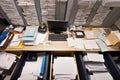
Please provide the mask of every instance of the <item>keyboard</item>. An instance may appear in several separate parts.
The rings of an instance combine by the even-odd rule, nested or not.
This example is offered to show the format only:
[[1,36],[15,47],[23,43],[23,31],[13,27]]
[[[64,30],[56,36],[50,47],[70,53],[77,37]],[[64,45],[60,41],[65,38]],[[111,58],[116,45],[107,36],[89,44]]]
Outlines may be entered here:
[[67,34],[49,34],[49,40],[54,41],[67,41],[65,40],[69,37],[68,36]]

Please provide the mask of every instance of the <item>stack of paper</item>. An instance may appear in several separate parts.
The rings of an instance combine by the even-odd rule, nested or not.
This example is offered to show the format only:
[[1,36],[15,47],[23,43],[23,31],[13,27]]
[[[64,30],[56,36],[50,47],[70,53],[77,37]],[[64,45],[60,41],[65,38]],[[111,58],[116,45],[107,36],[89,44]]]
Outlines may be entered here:
[[87,55],[85,55],[83,59],[84,59],[86,65],[86,69],[87,67],[88,71],[92,72],[91,71],[95,72],[94,71],[96,72],[101,71],[107,71],[106,66],[105,68],[104,62],[103,55],[98,53],[87,53]]
[[90,80],[113,80],[113,79],[109,72],[106,72],[102,73],[93,73],[93,75],[90,75]]
[[0,52],[0,69],[5,69],[9,70],[12,65],[14,62],[16,58],[16,55],[4,52]]
[[84,49],[83,39],[79,39],[75,38],[76,39],[70,38],[67,39],[68,47],[72,47],[82,49]]
[[88,76],[90,77],[90,80],[102,80],[104,76],[104,80],[113,80],[112,76],[110,75],[104,63],[103,55],[98,53],[86,53],[88,54],[84,56],[83,59],[85,62],[85,66],[88,71],[89,72],[93,74]]
[[18,79],[19,80],[37,80],[38,76],[40,75],[40,71],[42,62],[42,56],[39,56],[37,59],[37,61],[29,61],[27,62],[26,60],[25,66],[23,68],[21,75]]
[[37,33],[37,29],[38,28],[29,26],[27,27],[26,28],[26,29],[22,37],[22,42],[23,40],[24,44],[30,43],[30,44],[34,42],[36,39],[38,32]]
[[53,71],[53,75],[55,80],[75,80],[76,78],[77,73],[76,64],[73,57],[56,57],[58,58],[54,59]]
[[104,62],[103,55],[98,53],[87,53],[87,55],[85,55],[83,59],[85,60],[83,61],[90,62]]
[[84,45],[86,49],[99,49],[98,45],[97,44],[97,40],[84,40]]
[[15,34],[8,47],[6,48],[22,48],[23,47],[23,43],[21,42],[22,34],[20,32],[19,34]]
[[86,38],[89,39],[94,39],[98,37],[95,36],[95,32],[93,31],[84,31],[85,33]]

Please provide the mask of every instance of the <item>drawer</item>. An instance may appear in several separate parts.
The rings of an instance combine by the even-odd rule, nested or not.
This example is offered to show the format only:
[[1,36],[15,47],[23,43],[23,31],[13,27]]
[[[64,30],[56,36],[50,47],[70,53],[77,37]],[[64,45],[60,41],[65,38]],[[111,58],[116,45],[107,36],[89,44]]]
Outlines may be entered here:
[[[103,57],[102,62],[98,62],[96,61],[97,62],[93,61],[85,61],[84,59],[85,57],[83,56],[87,55],[87,52],[75,52],[76,59],[77,61],[78,69],[80,77],[80,80],[93,80],[95,79],[91,79],[95,77],[97,80],[99,75],[99,78],[100,76],[102,80],[104,76],[105,77],[107,77],[103,75],[108,75],[108,79],[113,79],[113,77],[110,73],[106,64],[106,61],[103,62],[104,59],[105,61],[104,56],[103,54]],[[87,66],[90,64],[91,66],[91,62],[92,64],[91,69],[90,66]],[[88,53],[91,54],[98,54],[96,53]],[[102,70],[99,69],[100,67],[101,69]],[[100,65],[95,65],[98,64]],[[102,75],[103,77],[101,77]],[[97,58],[97,55],[96,56]]]
[[[80,78],[78,74],[78,69],[76,59],[74,53],[74,52],[65,51],[67,52],[63,51],[54,51],[56,52],[53,51],[51,55],[51,59],[50,74],[50,80],[54,80],[54,79],[58,80],[56,79],[61,80],[66,80],[70,78],[74,79],[75,80],[80,80]],[[69,75],[68,73],[69,71]],[[71,76],[72,74],[72,78]],[[71,65],[72,64],[74,65]],[[72,66],[69,66],[70,65]]]
[[[5,58],[8,58],[9,61],[8,61],[9,63],[6,63],[6,59],[5,59],[5,61],[3,61],[4,62],[4,66],[5,66],[5,64],[7,64],[7,65],[11,65],[11,66],[7,66],[10,67],[9,69],[5,69],[1,72],[1,74],[0,74],[0,80],[11,80],[11,78],[14,72],[14,73],[16,68],[19,62],[21,57],[23,56],[21,55],[22,53],[18,51],[18,52],[16,51],[16,52],[2,52],[1,55],[2,53],[6,53],[6,55],[4,56]],[[16,55],[16,59],[14,60],[14,58],[11,57],[14,57],[14,55]],[[11,61],[14,60],[13,63],[11,64]],[[12,56],[11,54],[15,54]],[[10,55],[9,55],[10,54]],[[11,56],[10,55],[11,55]],[[2,56],[3,57],[3,56]],[[2,63],[3,64],[3,63]],[[10,63],[10,64],[9,64]]]
[[50,57],[51,53],[49,52],[24,52],[19,62],[13,75],[11,79],[12,80],[22,79],[26,80],[26,79],[30,80],[28,79],[32,78],[30,79],[34,78],[39,80],[43,79],[41,80],[49,80],[50,65],[50,59],[51,61]]

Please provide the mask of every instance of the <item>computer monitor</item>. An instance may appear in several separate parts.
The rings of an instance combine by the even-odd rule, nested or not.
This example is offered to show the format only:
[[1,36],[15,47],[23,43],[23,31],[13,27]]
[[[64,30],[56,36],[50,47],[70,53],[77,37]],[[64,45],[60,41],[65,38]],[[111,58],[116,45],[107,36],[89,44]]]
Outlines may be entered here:
[[68,22],[69,21],[57,20],[49,20],[48,22],[47,20],[48,26],[48,28],[50,32],[59,33],[60,33],[67,30]]

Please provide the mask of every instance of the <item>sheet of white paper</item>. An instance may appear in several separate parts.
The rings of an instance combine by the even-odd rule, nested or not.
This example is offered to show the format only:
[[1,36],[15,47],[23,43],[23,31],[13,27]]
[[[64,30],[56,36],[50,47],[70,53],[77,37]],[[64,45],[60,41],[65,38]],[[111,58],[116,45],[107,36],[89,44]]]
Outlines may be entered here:
[[54,59],[53,73],[53,75],[62,74],[72,74],[76,75],[77,73],[76,64],[73,57],[58,57],[55,61]]
[[77,37],[74,41],[74,47],[77,48],[84,49],[84,44],[83,39],[77,39]]
[[87,53],[88,62],[89,61],[100,62],[104,62],[103,55],[102,54],[94,53]]
[[106,72],[102,73],[93,73],[95,80],[113,80],[113,79],[109,72]]
[[86,35],[87,39],[93,39],[97,37],[94,35],[94,31],[84,31],[85,33],[85,37]]
[[43,33],[38,33],[37,37],[35,41],[35,45],[37,45],[44,42],[45,39],[48,33],[42,34]]
[[75,42],[72,37],[71,38],[67,38],[68,47],[74,47],[75,43]]
[[[25,79],[29,80],[29,77],[24,76],[27,75],[29,76],[32,75],[31,78],[33,75],[33,78],[32,79],[35,80],[37,79],[37,76],[34,75],[39,75],[41,67],[42,61],[42,56],[39,56],[37,59],[37,61],[26,62],[24,67],[23,68],[20,78],[20,80],[27,80]],[[30,79],[30,80],[31,80],[31,79]]]
[[84,40],[84,45],[86,49],[99,49],[98,44],[97,46],[96,40]]
[[9,45],[10,46],[18,46],[20,44],[21,40],[22,34],[15,34],[12,40]]
[[[10,68],[15,60],[17,58],[15,57],[16,55],[4,52],[0,52],[0,68],[5,69],[10,69]],[[4,62],[3,63],[3,61],[4,61]]]

